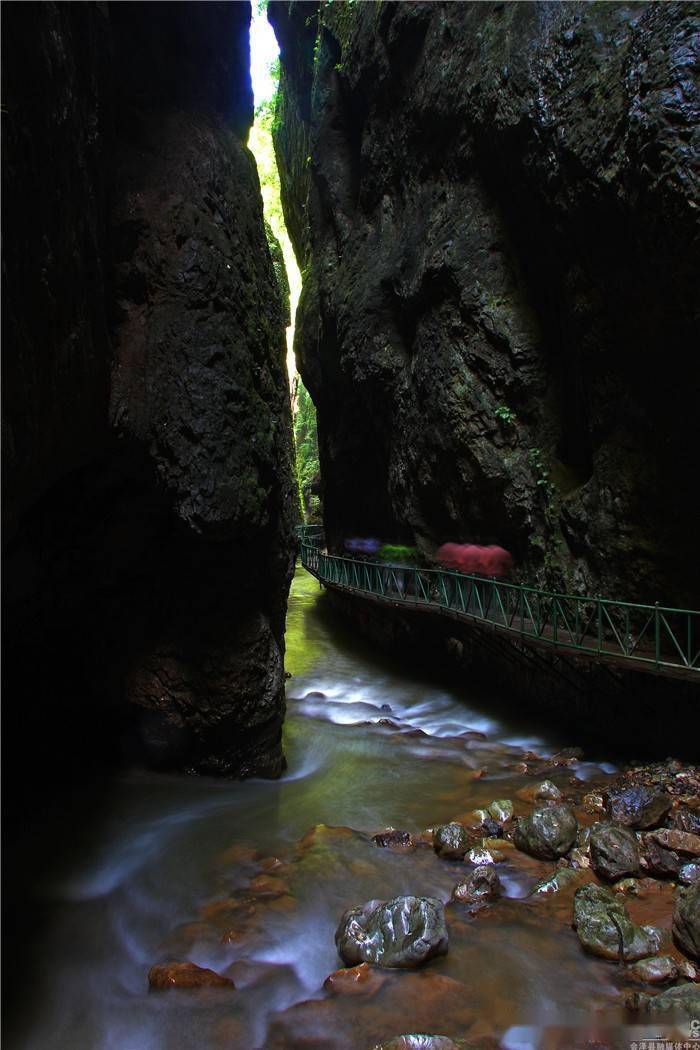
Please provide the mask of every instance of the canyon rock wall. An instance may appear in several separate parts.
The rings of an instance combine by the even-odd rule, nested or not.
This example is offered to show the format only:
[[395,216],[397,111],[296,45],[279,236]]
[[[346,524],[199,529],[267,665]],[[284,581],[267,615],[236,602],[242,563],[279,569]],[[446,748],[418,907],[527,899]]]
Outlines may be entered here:
[[700,588],[693,524],[700,509],[694,434],[698,392],[697,329],[697,43],[694,8],[690,4],[482,3],[272,3],[268,11],[281,47],[281,92],[275,136],[287,221],[305,277],[295,336],[300,369],[317,406],[326,527],[332,542],[353,533],[416,541],[428,552],[445,540],[501,543],[515,553],[520,580],[625,599],[694,605]]
[[249,3],[61,4],[12,5],[4,12],[5,138],[4,314],[6,498],[6,697],[13,711],[10,729],[32,743],[35,763],[57,761],[60,750],[86,763],[123,755],[163,766],[234,776],[279,774],[282,768],[281,727],[284,709],[283,634],[296,520],[288,385],[285,366],[284,313],[266,240],[256,167],[244,143],[252,117],[249,53]]

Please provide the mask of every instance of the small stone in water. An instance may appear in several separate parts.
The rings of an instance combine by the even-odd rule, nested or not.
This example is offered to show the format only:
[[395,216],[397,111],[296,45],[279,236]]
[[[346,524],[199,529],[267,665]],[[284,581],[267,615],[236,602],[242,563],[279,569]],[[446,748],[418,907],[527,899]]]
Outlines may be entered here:
[[372,1050],[470,1050],[469,1046],[460,1041],[459,1045],[446,1036],[419,1034],[410,1034],[393,1038],[388,1042],[376,1045]]
[[500,862],[505,859],[505,855],[498,851],[480,848],[472,848],[467,853],[464,860],[478,866],[487,865],[491,865],[495,863],[497,858]]
[[621,893],[627,896],[640,896],[640,879],[629,877],[616,882],[612,887],[613,892],[617,893]]
[[535,786],[534,799],[544,801],[561,801],[562,797],[562,793],[558,787],[550,780],[546,780]]
[[494,866],[486,864],[475,868],[465,880],[461,882],[453,889],[452,898],[460,902],[469,904],[492,900],[500,894],[500,881]]
[[362,995],[367,996],[373,995],[379,989],[386,979],[386,975],[365,962],[351,968],[344,968],[333,972],[326,979],[323,986],[326,990],[334,994]]
[[384,848],[391,847],[398,847],[411,846],[412,844],[410,833],[389,827],[383,831],[372,836],[372,840],[376,846]]
[[470,837],[463,825],[455,822],[436,827],[433,839],[433,847],[438,856],[445,859],[461,860],[469,847]]
[[511,800],[507,799],[501,800],[494,800],[488,807],[488,812],[492,818],[502,824],[513,818],[513,804]]
[[604,810],[604,799],[602,795],[596,792],[592,792],[584,795],[582,799],[582,805],[588,812],[595,813]]
[[223,976],[210,969],[200,967],[190,961],[184,962],[172,961],[152,966],[148,975],[149,985],[152,990],[192,989],[204,987],[223,987],[234,988],[234,982],[229,978]]
[[667,956],[660,956],[640,960],[628,967],[625,973],[633,979],[641,983],[649,983],[654,984],[671,982],[678,977],[678,969],[673,959]]

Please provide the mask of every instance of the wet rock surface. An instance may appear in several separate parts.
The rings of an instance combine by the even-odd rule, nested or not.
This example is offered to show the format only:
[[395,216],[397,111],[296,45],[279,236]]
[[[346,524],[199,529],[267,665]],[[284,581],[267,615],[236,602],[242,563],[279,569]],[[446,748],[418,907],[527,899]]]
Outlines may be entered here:
[[578,828],[577,821],[571,808],[563,803],[547,806],[537,806],[532,813],[522,819],[515,829],[514,842],[517,848],[534,857],[545,859],[555,859],[567,853],[574,845]]
[[452,893],[452,899],[465,904],[473,904],[492,901],[500,895],[501,885],[497,871],[492,864],[478,865],[466,879],[455,886]]
[[346,964],[352,966],[362,962],[369,962],[390,968],[414,968],[436,956],[447,953],[448,939],[443,906],[437,899],[402,896],[386,902],[371,901],[361,907],[350,909],[342,918],[335,937],[339,953]]
[[667,793],[642,785],[636,785],[611,794],[609,804],[609,810],[612,821],[617,824],[637,829],[646,829],[653,828],[661,824],[671,808],[672,800]]
[[654,1014],[662,1013],[677,1012],[691,1019],[700,1020],[700,986],[687,984],[678,986],[665,990],[657,995],[649,996],[639,992],[628,1001],[631,1008]]
[[700,883],[696,883],[679,891],[673,917],[673,936],[675,941],[685,953],[695,959],[700,959]]
[[590,839],[591,866],[600,877],[610,882],[639,875],[641,871],[641,865],[638,844],[635,835],[627,828],[605,823],[596,823],[591,830]]
[[640,927],[631,922],[620,899],[607,889],[596,885],[586,885],[576,890],[574,897],[573,925],[584,948],[591,953],[607,959],[623,959],[631,962],[655,955],[660,943],[660,935],[650,927]]
[[442,825],[436,828],[433,837],[433,848],[439,857],[450,860],[462,860],[473,843],[473,838],[464,826],[457,822],[453,822],[446,825]]
[[191,962],[169,962],[152,966],[148,975],[149,986],[152,990],[163,991],[178,989],[186,990],[200,988],[234,988],[234,983],[231,979],[221,975],[210,969],[201,967]]

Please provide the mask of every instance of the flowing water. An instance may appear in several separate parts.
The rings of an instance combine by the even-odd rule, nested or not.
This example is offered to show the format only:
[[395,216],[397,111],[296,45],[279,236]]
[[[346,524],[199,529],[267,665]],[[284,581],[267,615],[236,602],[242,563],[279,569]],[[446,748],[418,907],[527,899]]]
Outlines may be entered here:
[[[313,578],[298,569],[290,601],[287,665],[292,674],[285,736],[289,770],[279,782],[235,782],[135,773],[118,780],[87,855],[82,847],[69,874],[43,888],[51,909],[41,949],[42,967],[30,977],[34,991],[21,1050],[188,1050],[194,1048],[366,1050],[380,1040],[411,1030],[490,1038],[505,1049],[574,1046],[571,1026],[580,1025],[588,1045],[596,1045],[597,1013],[620,997],[616,966],[585,956],[570,925],[571,899],[525,899],[539,877],[553,867],[512,852],[498,865],[505,897],[473,916],[459,905],[448,906],[449,953],[418,972],[383,972],[367,986],[334,993],[323,989],[324,979],[340,966],[333,939],[342,911],[367,900],[408,893],[436,896],[447,902],[463,866],[438,859],[429,847],[399,850],[376,848],[369,836],[388,825],[415,833],[532,784],[519,765],[525,749],[548,755],[573,741],[541,736],[493,714],[495,699],[465,688],[458,694],[363,646],[336,623]],[[231,976],[237,988],[149,993],[147,975],[152,963],[185,958]],[[579,761],[575,777],[593,783],[613,768]],[[564,766],[550,775],[564,790],[574,771]]]

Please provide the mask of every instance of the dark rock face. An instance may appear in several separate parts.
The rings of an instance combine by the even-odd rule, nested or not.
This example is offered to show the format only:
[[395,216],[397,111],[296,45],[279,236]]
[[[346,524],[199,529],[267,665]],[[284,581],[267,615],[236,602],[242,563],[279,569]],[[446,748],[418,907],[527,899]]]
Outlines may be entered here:
[[629,876],[636,876],[640,874],[640,858],[637,840],[633,832],[626,828],[604,823],[598,823],[591,829],[590,840],[591,865],[599,876],[609,881],[614,881]]
[[[9,539],[7,558],[12,626],[7,642],[11,690],[32,697],[26,717],[40,720],[47,753],[69,743],[103,760],[108,747],[160,764],[226,775],[279,774],[282,768],[283,634],[295,512],[292,484],[289,395],[284,364],[284,315],[265,235],[257,173],[243,140],[253,116],[248,53],[249,4],[168,4],[68,5],[16,5],[4,19],[6,103],[12,114],[5,141],[5,333]],[[44,653],[43,676],[33,655]]]
[[574,846],[578,829],[577,821],[570,807],[564,804],[536,807],[532,813],[522,819],[515,830],[514,843],[519,850],[541,859],[555,859],[565,854]]
[[621,901],[608,889],[592,884],[588,884],[576,890],[574,897],[573,925],[584,948],[593,954],[607,959],[618,959],[621,955],[628,963],[655,955],[660,945],[660,934],[651,927],[635,925],[629,918]]
[[288,225],[306,272],[297,328],[297,351],[303,377],[317,404],[328,538],[381,533],[430,547],[446,539],[498,542],[514,552],[523,578],[569,589],[690,604],[699,585],[691,521],[697,517],[699,492],[690,492],[698,362],[688,364],[684,348],[694,344],[695,233],[692,170],[698,95],[691,78],[693,5],[489,4],[477,3],[293,4],[272,0],[268,12],[281,44],[282,96],[277,144]]
[[442,903],[438,899],[407,896],[401,896],[387,902],[371,901],[362,906],[348,910],[343,916],[336,932],[335,941],[342,959],[349,967],[366,961],[390,968],[414,968],[434,957],[447,953],[448,937]]

